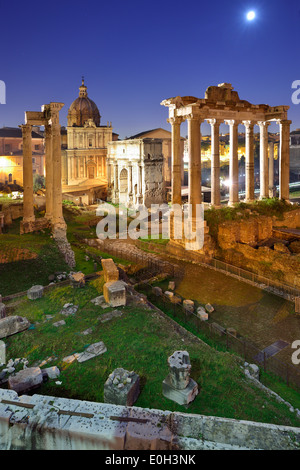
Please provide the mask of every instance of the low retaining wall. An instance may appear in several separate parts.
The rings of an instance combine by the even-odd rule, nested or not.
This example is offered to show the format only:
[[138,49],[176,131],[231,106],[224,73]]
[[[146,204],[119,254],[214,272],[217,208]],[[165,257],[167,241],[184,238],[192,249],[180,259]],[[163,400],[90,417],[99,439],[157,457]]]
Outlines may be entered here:
[[291,450],[300,448],[300,428],[281,426],[222,418],[165,411],[120,406],[102,403],[97,403],[38,395],[18,397],[17,392],[0,389],[0,450],[173,450],[232,449]]

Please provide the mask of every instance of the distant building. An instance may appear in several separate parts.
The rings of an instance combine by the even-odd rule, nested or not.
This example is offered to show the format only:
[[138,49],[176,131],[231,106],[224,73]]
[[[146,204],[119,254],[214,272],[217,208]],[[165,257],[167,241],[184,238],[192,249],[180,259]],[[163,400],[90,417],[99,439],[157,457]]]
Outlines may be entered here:
[[[4,127],[0,129],[0,183],[5,185],[12,184],[16,184],[22,186],[23,182],[23,152],[22,148],[23,144],[22,136],[22,132],[20,128]],[[32,130],[32,150],[33,174],[44,176],[45,174],[45,155],[43,134],[37,126],[33,132]]]
[[[146,138],[155,139],[162,139],[162,152],[164,160],[163,169],[163,178],[166,186],[170,186],[171,182],[172,164],[172,159],[171,136],[171,132],[162,128],[158,128],[146,131],[129,137],[130,140],[135,139],[142,139]],[[183,161],[184,153],[184,146],[186,139],[181,137],[180,151]],[[182,171],[182,184],[183,182],[184,175]]]
[[294,173],[300,177],[300,129],[291,132],[290,137],[290,170]]
[[78,196],[84,196],[88,195],[89,203],[93,203],[95,198],[104,196],[107,184],[106,165],[107,150],[108,142],[113,141],[118,139],[118,134],[113,133],[111,123],[107,123],[107,126],[101,126],[100,121],[101,117],[97,105],[88,97],[87,88],[82,79],[82,83],[79,89],[79,96],[71,105],[69,109],[67,118],[68,122],[67,129],[62,129],[62,175],[63,193],[69,193]]
[[151,204],[160,204],[164,202],[166,198],[163,176],[164,157],[162,151],[163,143],[162,139],[140,138],[122,140],[108,143],[108,157],[107,161],[108,181],[108,201],[123,204],[129,207],[132,206],[144,205],[149,208]]

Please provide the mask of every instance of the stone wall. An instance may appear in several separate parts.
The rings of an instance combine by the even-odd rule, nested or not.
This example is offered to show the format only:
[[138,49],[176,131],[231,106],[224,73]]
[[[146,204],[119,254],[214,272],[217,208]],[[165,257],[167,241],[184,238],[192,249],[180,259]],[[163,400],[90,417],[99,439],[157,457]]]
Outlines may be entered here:
[[272,237],[273,225],[273,219],[270,217],[256,217],[254,218],[245,219],[238,221],[234,221],[226,222],[220,225],[218,231],[218,245],[223,249],[227,249],[233,247],[237,242],[254,246],[261,241]]
[[0,450],[161,450],[242,449],[257,450],[295,450],[300,448],[300,428],[298,428],[230,419],[165,411],[120,406],[102,403],[97,403],[38,395],[18,397],[17,393],[11,390],[0,389]]

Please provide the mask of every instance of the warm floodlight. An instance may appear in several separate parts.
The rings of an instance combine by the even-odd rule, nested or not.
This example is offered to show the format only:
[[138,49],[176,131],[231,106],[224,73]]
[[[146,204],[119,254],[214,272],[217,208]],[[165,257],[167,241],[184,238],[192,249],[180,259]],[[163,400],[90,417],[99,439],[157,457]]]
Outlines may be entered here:
[[247,13],[247,20],[250,21],[254,20],[256,16],[256,15],[254,11],[251,11]]

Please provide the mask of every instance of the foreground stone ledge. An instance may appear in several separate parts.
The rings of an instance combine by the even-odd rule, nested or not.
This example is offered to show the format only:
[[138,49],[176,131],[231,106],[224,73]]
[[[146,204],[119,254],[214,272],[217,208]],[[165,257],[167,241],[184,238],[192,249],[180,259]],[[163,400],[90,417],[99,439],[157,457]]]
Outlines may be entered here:
[[130,407],[37,395],[29,396],[24,395],[19,397],[17,393],[11,390],[0,389],[0,450],[158,450],[232,449],[295,450],[300,448],[300,428],[235,420],[231,419],[149,409]]

